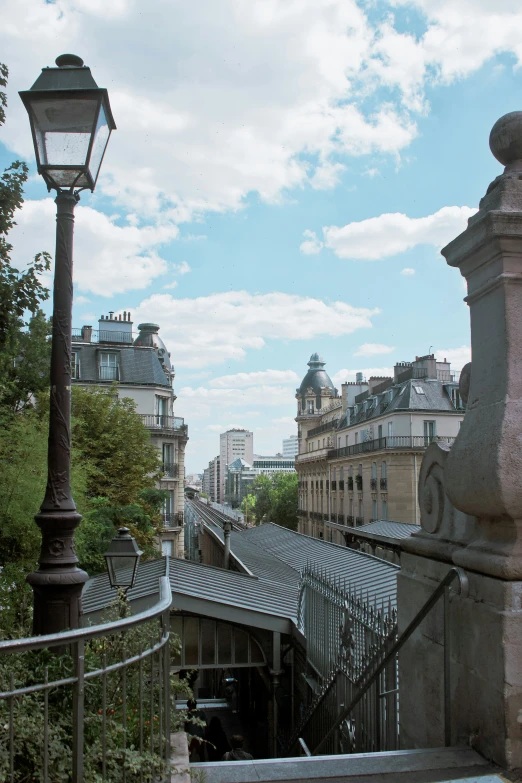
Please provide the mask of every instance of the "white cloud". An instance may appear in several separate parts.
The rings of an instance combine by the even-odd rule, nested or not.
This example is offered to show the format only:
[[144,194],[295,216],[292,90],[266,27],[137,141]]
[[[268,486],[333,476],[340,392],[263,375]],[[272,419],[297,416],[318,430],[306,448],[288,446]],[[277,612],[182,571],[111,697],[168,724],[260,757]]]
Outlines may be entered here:
[[184,260],[181,263],[172,265],[172,270],[176,273],[180,275],[184,275],[191,271],[191,268],[189,264]]
[[303,235],[307,238],[300,244],[300,250],[303,254],[308,255],[316,254],[320,252],[323,247],[323,242],[318,239],[316,233],[308,229],[303,232]]
[[2,57],[10,66],[10,114],[3,138],[21,156],[33,154],[27,119],[15,91],[30,87],[43,64],[51,65],[64,39],[71,49],[94,53],[88,62],[99,85],[108,87],[117,127],[107,152],[98,188],[136,214],[153,216],[165,210],[176,220],[186,220],[210,210],[240,209],[249,193],[257,192],[263,200],[275,203],[286,189],[302,186],[307,180],[315,189],[335,186],[347,156],[376,152],[398,154],[417,134],[415,122],[397,101],[378,96],[374,113],[368,117],[359,107],[360,93],[374,93],[382,85],[367,68],[374,56],[382,57],[375,47],[381,32],[354,0],[325,0],[322,4],[308,0],[203,0],[199,2],[155,0],[153,13],[144,14],[140,4],[117,0],[102,15],[102,0],[63,0],[59,4],[36,0],[4,0],[2,11]]
[[270,386],[261,386],[241,389],[232,388],[220,389],[201,387],[182,387],[179,391],[179,397],[185,400],[190,398],[207,402],[223,404],[234,407],[239,407],[252,405],[275,406],[287,403],[295,398],[293,392],[286,387]]
[[91,299],[82,295],[80,295],[74,297],[74,301],[75,305],[87,304],[91,303]]
[[471,360],[471,350],[470,346],[464,345],[458,348],[448,349],[439,349],[435,351],[436,360],[441,361],[446,360],[451,363],[452,370],[460,371],[465,364]]
[[207,425],[204,429],[212,432],[216,432],[223,433],[230,429],[245,428],[237,422],[232,424],[228,424],[224,425],[220,424],[213,424]]
[[323,228],[325,246],[333,250],[339,258],[374,260],[389,257],[422,244],[431,244],[439,249],[465,229],[469,217],[478,210],[467,207],[450,206],[442,208],[432,215],[420,218],[411,218],[401,213],[388,213],[358,222],[350,223],[342,227],[330,226]]
[[178,281],[175,280],[170,283],[163,286],[164,291],[165,290],[169,290],[174,289],[178,286]]
[[340,369],[332,378],[332,380],[337,387],[344,382],[354,382],[356,379],[356,374],[361,371],[364,379],[368,379],[373,376],[376,377],[393,377],[393,367],[378,367],[375,368]]
[[354,354],[354,356],[372,356],[392,353],[395,349],[395,347],[385,345],[385,344],[370,343],[362,344]]
[[405,268],[401,270],[401,275],[406,276],[411,276],[415,275],[415,269],[411,268]]
[[239,388],[251,386],[258,384],[267,385],[286,383],[294,384],[301,382],[299,377],[293,370],[269,370],[246,373],[242,372],[236,374],[223,376],[212,379],[209,385],[215,388]]
[[[273,419],[272,422],[275,425],[288,425],[288,426],[296,428],[296,425],[295,418],[294,418],[290,416],[286,417],[281,417]],[[291,433],[294,434],[296,433]]]
[[245,291],[231,291],[193,298],[176,298],[169,294],[153,294],[133,310],[134,321],[139,322],[153,321],[161,324],[161,333],[174,357],[176,366],[198,368],[244,358],[247,350],[261,349],[268,340],[306,340],[321,335],[339,336],[350,334],[358,329],[372,327],[372,317],[380,313],[379,309],[358,308],[341,301],[327,303],[319,299],[277,292],[266,294],[251,294]]
[[[177,237],[179,229],[172,223],[139,227],[132,225],[119,226],[105,214],[87,206],[77,205],[75,212],[74,281],[77,289],[106,297],[131,290],[145,288],[158,276],[167,273],[167,263],[159,254],[159,247]],[[41,200],[27,200],[15,216],[17,225],[10,231],[9,239],[13,246],[13,262],[23,268],[38,251],[47,250],[54,255],[55,243],[55,221],[56,207],[51,197]]]

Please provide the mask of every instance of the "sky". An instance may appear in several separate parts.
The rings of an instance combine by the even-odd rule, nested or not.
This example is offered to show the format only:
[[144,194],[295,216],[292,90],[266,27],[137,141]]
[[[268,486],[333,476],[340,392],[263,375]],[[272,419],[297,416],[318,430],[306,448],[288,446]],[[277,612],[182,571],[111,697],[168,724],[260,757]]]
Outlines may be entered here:
[[157,322],[175,367],[175,413],[188,423],[187,472],[200,472],[219,451],[219,433],[235,425],[253,430],[255,453],[272,454],[281,449],[282,438],[295,433],[295,391],[305,374],[311,353],[320,352],[336,387],[362,369],[367,376],[389,374],[394,364],[433,351],[459,369],[470,357],[469,318],[463,278],[443,260],[439,250],[464,229],[489,184],[502,170],[487,147],[490,128],[501,115],[521,108],[522,8],[519,0],[275,0],[0,0],[0,58],[9,68],[7,124],[0,130],[0,167],[22,157],[32,166],[25,202],[10,237],[14,263],[22,269],[37,251],[54,251],[54,204],[35,168],[27,115],[16,93],[31,86],[41,69],[65,51],[81,55],[99,85],[108,89],[117,130],[112,134],[95,193],[84,192],[76,210],[74,327],[96,323],[103,313],[131,311],[134,328],[143,321]]

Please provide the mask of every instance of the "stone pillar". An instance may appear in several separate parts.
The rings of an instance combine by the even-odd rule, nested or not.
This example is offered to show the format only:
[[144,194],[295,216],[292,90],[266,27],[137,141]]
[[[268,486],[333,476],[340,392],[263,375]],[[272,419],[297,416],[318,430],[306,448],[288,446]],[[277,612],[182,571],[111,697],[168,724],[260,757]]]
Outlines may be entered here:
[[[489,187],[477,214],[468,221],[468,228],[442,251],[449,265],[458,268],[467,281],[473,362],[461,374],[461,393],[468,405],[461,429],[451,449],[449,444],[431,444],[425,453],[418,482],[422,530],[404,542],[398,586],[399,627],[404,629],[453,564],[465,568],[469,579],[468,596],[454,596],[450,604],[451,744],[470,743],[485,756],[508,768],[522,767],[522,285],[522,111],[501,117],[490,134],[490,148],[506,169]],[[443,745],[443,602],[423,623],[400,654],[401,744],[403,748]]]

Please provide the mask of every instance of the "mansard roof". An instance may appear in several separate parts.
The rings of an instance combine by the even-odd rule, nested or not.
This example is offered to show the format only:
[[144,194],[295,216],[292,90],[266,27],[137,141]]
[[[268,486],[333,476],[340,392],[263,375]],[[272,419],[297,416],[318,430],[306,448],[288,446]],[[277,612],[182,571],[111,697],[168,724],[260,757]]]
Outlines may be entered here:
[[118,383],[122,385],[148,385],[161,386],[171,389],[171,384],[164,371],[155,349],[115,344],[73,342],[71,349],[79,354],[80,366],[80,383],[106,383],[110,385],[110,381],[100,381],[98,370],[99,358],[100,353],[117,353],[119,357],[119,378]]

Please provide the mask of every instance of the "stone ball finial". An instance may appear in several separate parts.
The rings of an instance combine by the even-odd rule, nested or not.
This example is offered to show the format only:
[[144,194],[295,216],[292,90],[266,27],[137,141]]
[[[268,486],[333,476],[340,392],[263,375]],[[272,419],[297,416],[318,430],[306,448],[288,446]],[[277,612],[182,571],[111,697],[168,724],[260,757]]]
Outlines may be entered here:
[[491,131],[489,139],[489,143],[491,151],[495,158],[505,166],[518,161],[522,160],[522,111],[516,111],[505,114],[494,125]]

